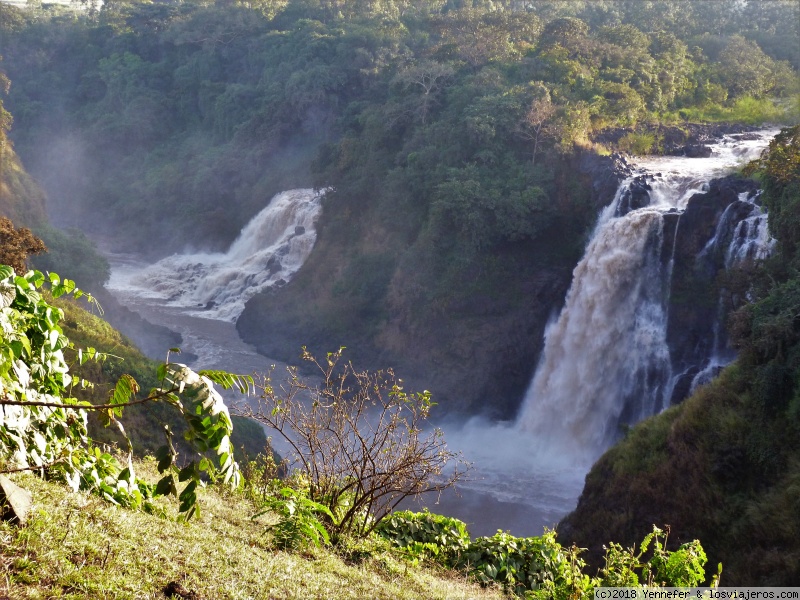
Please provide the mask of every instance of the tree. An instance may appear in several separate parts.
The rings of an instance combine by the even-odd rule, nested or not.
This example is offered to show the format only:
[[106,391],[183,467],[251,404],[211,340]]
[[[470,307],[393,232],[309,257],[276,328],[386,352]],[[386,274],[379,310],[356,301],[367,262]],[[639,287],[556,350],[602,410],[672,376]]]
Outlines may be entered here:
[[431,107],[436,100],[437,93],[454,73],[454,69],[449,65],[431,61],[423,61],[404,69],[398,74],[397,81],[401,82],[406,89],[413,87],[418,88],[421,94],[416,112],[419,116],[423,125],[426,123],[428,113]]
[[[375,372],[358,371],[350,363],[340,364],[343,349],[329,354],[322,365],[304,347],[302,358],[317,368],[322,376],[321,386],[313,387],[299,377],[297,367],[290,367],[287,383],[276,389],[268,376],[261,385],[261,401],[257,409],[247,406],[241,408],[240,415],[254,419],[279,433],[292,449],[295,465],[308,481],[308,498],[329,508],[333,518],[327,529],[335,540],[343,534],[367,535],[405,498],[423,493],[440,491],[452,486],[463,477],[467,466],[458,454],[448,450],[441,430],[423,431],[432,405],[429,392],[406,393],[391,370]],[[445,469],[452,462],[456,463],[452,470]]]
[[558,45],[570,51],[570,57],[574,57],[577,54],[581,53],[586,43],[589,30],[588,25],[580,19],[572,17],[565,17],[551,20],[544,28],[541,39],[542,44],[546,49]]
[[774,62],[770,57],[766,55],[756,43],[748,40],[740,35],[733,35],[720,53],[718,71],[722,84],[728,87],[731,98],[750,95],[757,98],[761,97],[771,89],[775,84],[773,73],[775,67]]
[[457,56],[473,67],[492,61],[503,61],[519,55],[537,42],[541,28],[541,21],[532,13],[520,13],[501,11],[487,11],[475,8],[463,8],[445,14],[438,22],[441,37],[446,45],[453,48]]
[[535,166],[537,151],[538,153],[540,143],[545,139],[553,136],[553,125],[552,120],[556,113],[557,109],[555,105],[551,101],[549,92],[545,88],[545,93],[532,101],[528,109],[519,124],[517,130],[518,135],[532,144],[532,155],[531,164]]

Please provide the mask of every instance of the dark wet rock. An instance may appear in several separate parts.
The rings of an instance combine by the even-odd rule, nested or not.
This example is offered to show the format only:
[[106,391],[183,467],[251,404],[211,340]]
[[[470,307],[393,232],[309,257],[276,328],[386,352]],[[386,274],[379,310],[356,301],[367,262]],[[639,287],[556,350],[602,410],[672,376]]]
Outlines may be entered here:
[[691,158],[707,158],[711,156],[712,152],[711,147],[701,144],[691,144],[683,147],[682,150],[682,155]]
[[266,266],[269,271],[270,275],[272,275],[282,270],[282,266],[280,260],[277,256],[272,256],[267,262]]
[[670,400],[670,404],[677,404],[689,396],[694,379],[699,371],[698,366],[693,366],[685,372],[678,376],[675,382]]
[[754,141],[760,139],[760,135],[756,133],[743,133],[741,134],[733,134],[730,136],[737,140],[746,141]]
[[754,193],[757,183],[734,175],[711,181],[708,191],[696,194],[690,199],[683,213],[669,213],[664,216],[662,265],[672,261],[672,277],[668,315],[667,339],[674,373],[692,374],[690,379],[679,378],[675,383],[671,402],[679,402],[688,396],[692,379],[705,365],[713,352],[716,338],[718,348],[726,348],[724,314],[720,314],[719,290],[716,285],[718,273],[725,268],[725,254],[739,222],[751,215],[755,208],[753,204],[738,199],[742,192]]
[[295,235],[301,235],[305,233],[306,231],[305,227],[301,226],[296,226],[295,229]]
[[632,211],[650,205],[650,192],[653,188],[648,184],[645,176],[638,176],[631,181],[628,188],[620,198],[615,215],[618,217],[622,216]]
[[630,166],[624,156],[618,153],[607,156],[601,156],[594,153],[586,152],[581,157],[579,165],[580,171],[590,178],[592,187],[591,201],[593,206],[598,209],[607,206],[614,197],[621,182],[632,174]]

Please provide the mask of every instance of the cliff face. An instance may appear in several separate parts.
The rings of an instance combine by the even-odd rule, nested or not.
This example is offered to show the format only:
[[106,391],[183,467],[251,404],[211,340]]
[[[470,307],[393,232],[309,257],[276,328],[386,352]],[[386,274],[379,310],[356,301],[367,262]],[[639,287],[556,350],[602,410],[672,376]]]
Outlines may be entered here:
[[17,226],[35,227],[46,223],[45,202],[45,197],[43,192],[32,178],[27,174],[9,141],[0,136],[0,215],[8,217]]
[[544,327],[563,302],[573,269],[583,251],[585,235],[597,213],[597,209],[610,201],[623,174],[614,171],[615,159],[586,154],[555,166],[555,191],[548,201],[574,207],[576,218],[557,220],[535,241],[508,242],[486,253],[463,258],[467,265],[457,265],[463,275],[444,291],[438,276],[452,267],[437,257],[438,247],[449,240],[431,237],[425,228],[410,233],[390,226],[367,202],[333,196],[324,205],[316,246],[300,272],[283,288],[251,299],[236,325],[242,337],[268,357],[295,362],[302,344],[318,354],[346,345],[346,356],[361,368],[394,368],[409,389],[429,389],[438,405],[435,416],[483,414],[500,419],[514,418],[542,350]]
[[[724,364],[731,361],[735,354],[728,344],[725,323],[729,307],[725,301],[725,291],[721,276],[736,260],[730,253],[735,235],[741,235],[741,223],[760,210],[756,203],[739,198],[754,198],[758,188],[755,181],[734,176],[712,181],[707,192],[693,196],[682,214],[666,215],[663,239],[674,241],[664,246],[663,261],[672,261],[672,276],[667,337],[675,380],[671,402],[675,404],[688,397],[693,381],[712,359]],[[708,372],[709,378],[718,373]]]

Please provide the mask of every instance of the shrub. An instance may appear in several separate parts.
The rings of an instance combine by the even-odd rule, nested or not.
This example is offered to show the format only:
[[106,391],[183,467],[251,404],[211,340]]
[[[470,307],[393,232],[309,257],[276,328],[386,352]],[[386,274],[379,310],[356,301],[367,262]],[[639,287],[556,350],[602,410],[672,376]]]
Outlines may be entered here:
[[579,550],[575,548],[564,549],[556,540],[556,532],[547,530],[542,537],[517,538],[506,532],[498,531],[494,536],[476,538],[461,556],[458,565],[465,568],[484,584],[495,582],[520,595],[532,590],[534,598],[559,598],[588,597],[591,588],[596,582],[583,574],[581,570],[585,563],[578,556]]
[[283,549],[301,549],[309,543],[318,547],[323,544],[330,544],[329,534],[317,515],[324,515],[332,520],[333,516],[327,507],[308,498],[305,492],[288,487],[283,487],[274,496],[265,498],[263,502],[265,509],[253,516],[254,519],[268,512],[274,513],[279,516],[279,521],[267,529],[272,533],[276,544]]
[[[644,538],[637,553],[634,547],[624,549],[619,544],[611,543],[606,549],[605,566],[601,571],[601,585],[613,587],[636,586],[640,584],[648,586],[693,587],[700,585],[705,579],[704,565],[708,562],[704,550],[698,540],[683,544],[676,551],[670,552],[666,550],[668,532],[654,526],[653,531]],[[649,553],[650,557],[647,561],[642,559]],[[715,577],[712,586],[716,585],[718,577]]]
[[621,138],[618,143],[619,149],[634,155],[644,155],[652,152],[656,143],[656,138],[655,134],[647,132],[641,133],[630,132]]
[[414,560],[423,557],[429,557],[447,566],[455,565],[464,551],[469,547],[470,539],[465,523],[457,519],[432,513],[426,511],[419,513],[408,511],[398,511],[381,521],[376,529],[377,533],[405,552]]
[[[322,377],[321,386],[313,387],[299,378],[297,367],[290,367],[288,382],[279,389],[274,388],[269,377],[261,384],[262,396],[259,408],[243,407],[242,415],[252,418],[278,432],[290,446],[293,456],[289,456],[308,483],[308,499],[326,506],[330,512],[329,531],[336,541],[341,534],[365,537],[404,498],[426,492],[442,490],[455,484],[464,474],[466,465],[457,454],[447,449],[441,430],[435,429],[426,435],[422,432],[433,403],[428,392],[406,393],[392,371],[366,372],[356,370],[351,363],[340,365],[342,350],[328,354],[325,364],[321,364],[303,348],[302,358],[317,367]],[[444,471],[450,462],[456,463],[452,470]]]
[[[69,374],[68,354],[78,363],[105,358],[93,348],[77,349],[67,339],[59,325],[63,312],[45,301],[40,290],[48,281],[52,297],[66,295],[83,296],[72,281],[51,273],[47,279],[37,270],[18,277],[10,266],[0,267],[0,326],[4,333],[0,340],[0,473],[31,470],[65,481],[73,490],[88,489],[117,504],[148,508],[151,496],[173,494],[178,496],[181,511],[187,519],[197,512],[196,488],[203,483],[202,473],[220,476],[237,487],[239,481],[238,467],[233,459],[230,439],[232,424],[227,408],[211,380],[227,387],[237,385],[244,389],[248,379],[216,371],[195,372],[180,364],[170,363],[161,365],[158,370],[160,385],[143,398],[135,398],[140,388],[132,376],[124,374],[119,378],[106,404],[96,405],[72,397],[73,388],[92,384]],[[125,432],[119,420],[125,407],[161,400],[179,412],[188,427],[184,438],[198,454],[179,467],[169,428],[165,426],[168,442],[158,453],[160,471],[164,476],[154,488],[136,478],[133,469],[131,444],[127,437],[128,449],[127,465],[123,468],[113,456],[93,446],[87,434],[87,411],[95,411],[109,425],[115,425],[124,436]],[[187,485],[178,493],[176,478]],[[205,454],[216,454],[217,464]]]
[[[655,526],[638,547],[626,548],[612,542],[606,549],[606,562],[598,577],[591,577],[583,572],[586,564],[579,556],[582,550],[576,547],[564,548],[557,541],[555,531],[547,531],[540,537],[519,538],[500,530],[492,537],[481,537],[470,542],[465,524],[459,520],[424,512],[400,511],[383,520],[376,531],[415,563],[421,558],[429,558],[446,566],[465,570],[483,584],[500,584],[508,591],[527,598],[543,600],[572,600],[592,598],[594,588],[599,586],[616,587],[657,586],[692,587],[701,585],[705,577],[706,555],[698,540],[684,544],[674,551],[666,551],[668,534]],[[710,585],[717,586],[719,579],[720,566]]]

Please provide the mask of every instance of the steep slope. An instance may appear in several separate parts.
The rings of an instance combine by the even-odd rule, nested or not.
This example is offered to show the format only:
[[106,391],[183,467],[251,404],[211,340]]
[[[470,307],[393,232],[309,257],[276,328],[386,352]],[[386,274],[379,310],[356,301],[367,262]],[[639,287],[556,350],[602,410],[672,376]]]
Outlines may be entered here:
[[45,195],[23,167],[10,142],[0,133],[0,215],[8,217],[18,226],[35,227],[40,226],[46,222],[45,201]]

